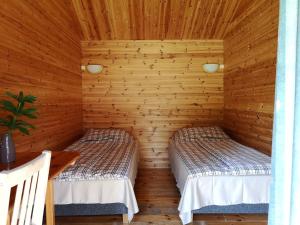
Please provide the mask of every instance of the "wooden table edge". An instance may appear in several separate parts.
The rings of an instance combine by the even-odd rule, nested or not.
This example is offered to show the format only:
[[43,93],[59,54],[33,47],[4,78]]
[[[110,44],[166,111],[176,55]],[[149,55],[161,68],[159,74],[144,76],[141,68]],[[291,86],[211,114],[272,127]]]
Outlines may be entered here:
[[53,172],[50,168],[48,180],[52,180],[53,179],[57,176],[67,168],[72,165],[74,165],[76,161],[77,161],[80,156],[80,154],[79,152],[71,151],[52,151],[52,156],[54,160],[55,155],[58,154],[64,154],[68,155],[72,154],[72,158],[71,156],[70,159],[66,160],[64,166],[63,166],[58,170]]

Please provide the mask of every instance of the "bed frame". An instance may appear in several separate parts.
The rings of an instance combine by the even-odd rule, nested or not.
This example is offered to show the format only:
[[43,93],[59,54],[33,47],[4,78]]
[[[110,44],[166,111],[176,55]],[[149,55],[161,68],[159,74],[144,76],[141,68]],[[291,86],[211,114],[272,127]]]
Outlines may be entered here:
[[214,205],[203,207],[199,209],[195,210],[192,211],[193,215],[196,214],[268,214],[269,206],[269,204],[235,204],[237,205],[232,205],[220,206]]
[[119,215],[121,214],[123,219],[123,223],[128,224],[129,224],[128,215],[128,210],[126,206],[124,204],[120,203],[110,203],[108,204],[75,204],[59,205],[55,205],[55,210],[56,216],[87,216],[108,215]]
[[[122,214],[123,219],[123,223],[127,224],[129,223],[128,219],[127,208],[124,204],[120,203],[111,203],[109,204],[77,204],[59,205],[55,205],[56,216],[82,216],[111,215],[118,215]],[[218,206],[214,205],[205,207],[195,210],[193,210],[193,214],[253,214],[268,214],[269,204],[236,204],[238,205]]]

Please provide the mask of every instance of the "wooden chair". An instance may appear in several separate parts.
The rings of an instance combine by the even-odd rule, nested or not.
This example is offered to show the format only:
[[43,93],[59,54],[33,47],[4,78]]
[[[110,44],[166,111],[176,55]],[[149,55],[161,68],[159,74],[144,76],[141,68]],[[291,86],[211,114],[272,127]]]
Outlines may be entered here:
[[[25,164],[14,169],[0,172],[0,225],[4,225],[8,224],[15,225],[27,225],[31,224],[38,225],[42,225],[43,215],[47,185],[51,156],[51,152],[45,150],[42,154],[33,160]],[[9,204],[11,191],[16,185],[16,191],[14,204],[12,214],[11,221],[9,221]]]

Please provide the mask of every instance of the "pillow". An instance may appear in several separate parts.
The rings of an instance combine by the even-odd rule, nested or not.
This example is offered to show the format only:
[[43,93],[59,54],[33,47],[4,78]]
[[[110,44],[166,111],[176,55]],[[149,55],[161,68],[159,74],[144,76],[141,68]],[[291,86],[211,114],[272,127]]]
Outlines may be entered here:
[[203,139],[203,138],[214,139],[228,139],[229,137],[222,129],[222,128],[215,126],[211,126],[213,127],[202,127],[184,128],[180,129],[174,134],[175,138],[178,138],[182,140]]
[[100,129],[91,129],[87,130],[87,131],[81,139],[83,141],[103,141],[121,139],[129,139],[130,137],[130,136],[125,130],[116,128],[102,128]]

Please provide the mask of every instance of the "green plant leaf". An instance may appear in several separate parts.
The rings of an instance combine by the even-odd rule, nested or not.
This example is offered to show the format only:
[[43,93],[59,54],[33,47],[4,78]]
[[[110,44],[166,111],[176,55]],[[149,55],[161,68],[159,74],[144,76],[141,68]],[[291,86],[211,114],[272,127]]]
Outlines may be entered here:
[[18,115],[18,111],[16,107],[9,101],[5,100],[1,100],[0,103],[3,107],[1,108],[12,113],[15,115]]
[[0,118],[0,126],[6,126],[10,132],[16,129],[17,129],[22,133],[28,135],[29,135],[29,129],[33,129],[36,127],[22,120],[17,120],[21,116],[25,116],[29,118],[33,119],[37,118],[36,112],[36,108],[32,107],[26,108],[24,108],[26,103],[34,103],[35,100],[36,102],[36,97],[31,95],[29,95],[25,96],[23,92],[21,90],[18,95],[16,95],[10,92],[6,92],[5,94],[10,97],[16,100],[17,100],[17,104],[15,107],[14,102],[6,100],[4,100],[0,101],[0,109],[10,112],[8,116],[5,117],[7,118]]
[[33,103],[36,101],[36,97],[31,95],[28,95],[24,97],[23,100],[24,102]]
[[10,92],[6,92],[5,94],[10,97],[14,98],[14,99],[18,100],[18,96]]
[[33,114],[36,112],[36,108],[26,108],[28,109],[23,109],[21,112],[21,114],[30,118],[35,119],[37,118],[37,115]]
[[28,113],[27,115],[27,113],[23,113],[23,115],[27,117],[32,119],[36,119],[37,117],[37,115]]
[[17,129],[22,133],[26,135],[30,135],[29,130],[26,128],[21,126],[17,126],[16,129]]
[[35,126],[30,124],[26,122],[21,120],[17,120],[16,122],[16,126],[21,126],[29,128],[35,129]]
[[9,115],[5,117],[7,118],[5,119],[2,118],[1,120],[4,127],[5,126],[10,130],[14,130],[16,125],[16,117],[11,115]]
[[9,127],[9,121],[5,119],[0,118],[0,126],[4,126]]
[[36,112],[36,108],[26,108],[28,109],[24,109],[20,112],[25,115],[26,114],[32,114]]

